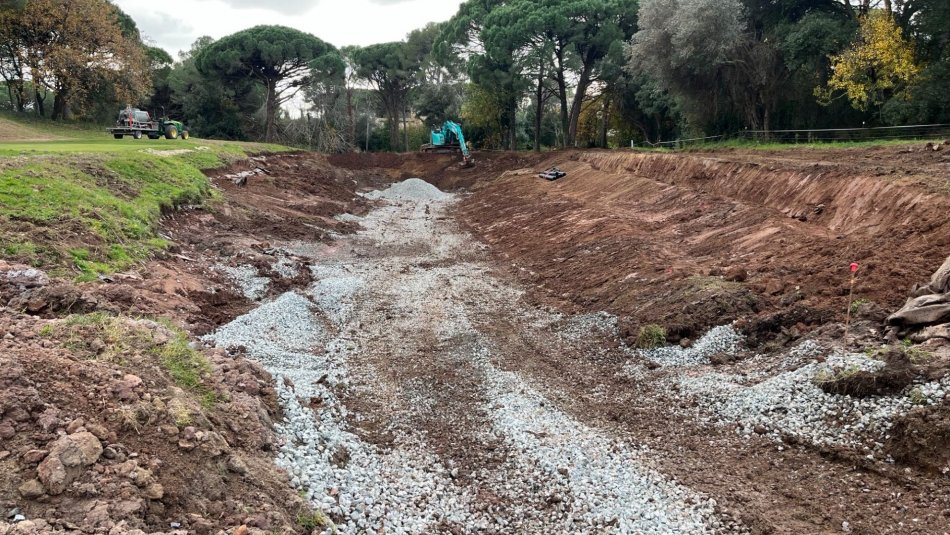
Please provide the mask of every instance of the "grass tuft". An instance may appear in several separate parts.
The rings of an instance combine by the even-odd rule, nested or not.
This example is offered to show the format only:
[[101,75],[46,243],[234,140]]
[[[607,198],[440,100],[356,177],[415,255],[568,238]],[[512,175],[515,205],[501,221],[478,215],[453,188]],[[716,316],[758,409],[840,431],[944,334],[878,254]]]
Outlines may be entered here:
[[642,349],[652,349],[661,347],[666,345],[666,338],[667,334],[665,328],[659,325],[653,324],[641,326],[635,342],[635,347]]

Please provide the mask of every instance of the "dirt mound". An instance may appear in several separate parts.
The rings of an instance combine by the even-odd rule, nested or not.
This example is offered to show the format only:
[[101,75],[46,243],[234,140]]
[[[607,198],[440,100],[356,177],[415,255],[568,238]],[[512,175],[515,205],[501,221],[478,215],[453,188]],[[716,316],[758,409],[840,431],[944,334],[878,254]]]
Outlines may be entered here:
[[945,403],[941,405],[916,408],[896,421],[890,433],[890,439],[886,445],[888,453],[897,461],[921,467],[931,471],[944,473],[950,465],[950,405]]
[[37,529],[94,532],[164,531],[177,524],[196,534],[247,523],[263,529],[296,530],[296,513],[307,509],[288,488],[286,476],[274,470],[271,459],[277,443],[270,425],[279,416],[271,377],[252,362],[220,352],[201,353],[190,348],[185,334],[155,322],[95,314],[51,321],[6,313],[0,319],[0,331],[8,333],[0,343],[0,485],[4,512],[16,507]]
[[[633,318],[633,324],[662,324],[687,335],[743,317],[771,316],[795,321],[770,321],[775,335],[794,326],[800,332],[845,315],[850,262],[862,264],[854,296],[890,309],[901,303],[910,284],[930,274],[944,259],[950,246],[950,200],[946,195],[892,178],[857,174],[841,167],[807,164],[807,151],[798,154],[799,161],[779,163],[765,155],[760,163],[744,157],[595,151],[552,154],[534,167],[557,165],[569,174],[553,184],[536,177],[533,168],[511,171],[479,182],[460,210],[473,231],[520,268],[540,301],[569,302],[583,309],[610,311]],[[808,316],[789,312],[804,307]]]
[[874,371],[861,370],[840,373],[824,380],[818,381],[818,386],[824,391],[830,394],[851,396],[861,398],[872,396],[890,395],[898,393],[910,385],[921,374],[922,370],[912,362],[908,354],[904,351],[893,348],[880,357],[886,365]]

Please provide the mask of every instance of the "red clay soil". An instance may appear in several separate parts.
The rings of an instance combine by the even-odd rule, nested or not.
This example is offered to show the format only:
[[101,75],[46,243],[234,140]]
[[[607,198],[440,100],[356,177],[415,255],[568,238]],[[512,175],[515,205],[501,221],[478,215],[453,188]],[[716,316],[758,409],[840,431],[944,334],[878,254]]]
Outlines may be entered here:
[[[119,533],[165,532],[206,534],[236,527],[249,534],[307,532],[297,518],[310,510],[291,488],[285,473],[272,464],[277,445],[271,422],[281,417],[271,376],[242,356],[204,349],[210,368],[200,371],[201,381],[196,390],[177,385],[164,350],[176,335],[161,325],[127,317],[163,317],[199,336],[243,313],[253,306],[214,265],[255,265],[271,280],[271,294],[310,283],[309,269],[299,269],[303,276],[288,280],[270,270],[275,260],[270,243],[299,239],[317,241],[353,228],[331,216],[365,207],[355,193],[359,185],[348,172],[335,169],[319,154],[289,154],[263,157],[214,173],[211,179],[222,195],[204,207],[165,214],[161,232],[171,243],[168,251],[138,269],[82,284],[61,280],[25,286],[0,282],[0,511],[18,508],[30,520],[11,527],[0,517],[0,533],[54,532]],[[69,314],[104,311],[121,317],[103,329]],[[80,462],[57,472],[52,458],[75,454],[75,443],[83,452]],[[258,169],[245,186],[235,185],[229,175]],[[21,269],[10,265],[0,262],[0,269]]]
[[[555,153],[530,168],[481,175],[459,212],[471,230],[516,267],[534,289],[534,298],[587,310],[607,310],[629,318],[628,334],[635,335],[640,324],[666,325],[672,341],[692,336],[710,327],[743,318],[750,333],[768,339],[778,332],[802,332],[827,321],[843,318],[847,305],[851,261],[862,265],[854,288],[855,298],[872,301],[887,311],[902,305],[912,284],[926,280],[950,253],[950,196],[939,191],[950,175],[950,146],[941,151],[898,148],[878,149],[870,165],[863,151],[825,151],[811,161],[809,151],[758,153],[753,151],[719,154],[669,154],[595,151]],[[537,169],[556,164],[569,175],[553,183],[537,177]],[[938,172],[923,179],[888,170],[886,163]]]

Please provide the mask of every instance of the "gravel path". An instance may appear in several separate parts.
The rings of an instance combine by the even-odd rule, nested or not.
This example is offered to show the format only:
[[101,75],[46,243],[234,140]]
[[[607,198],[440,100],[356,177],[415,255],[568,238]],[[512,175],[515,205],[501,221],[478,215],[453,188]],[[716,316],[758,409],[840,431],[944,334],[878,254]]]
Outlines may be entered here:
[[551,339],[551,351],[563,350],[566,344],[584,344],[585,331],[615,329],[612,317],[595,315],[567,318],[528,308],[519,301],[520,290],[495,276],[470,238],[457,231],[446,215],[455,198],[415,179],[366,196],[384,203],[360,221],[364,231],[330,247],[296,244],[294,254],[309,255],[315,282],[305,293],[286,293],[206,337],[223,347],[242,346],[274,374],[286,416],[279,429],[285,441],[277,460],[292,475],[292,483],[336,521],[338,533],[572,533],[689,534],[734,532],[720,525],[715,502],[664,476],[651,466],[649,451],[568,415],[539,384],[505,368],[495,353],[503,350],[504,339],[480,326],[496,317],[512,323],[505,336],[561,324],[563,333]]

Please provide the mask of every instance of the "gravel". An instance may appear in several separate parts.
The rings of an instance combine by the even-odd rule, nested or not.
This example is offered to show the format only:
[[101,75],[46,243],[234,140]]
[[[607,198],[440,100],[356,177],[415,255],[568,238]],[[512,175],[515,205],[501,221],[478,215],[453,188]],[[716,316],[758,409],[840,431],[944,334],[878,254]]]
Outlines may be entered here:
[[[685,391],[700,401],[708,422],[716,424],[737,424],[737,433],[747,437],[755,433],[764,434],[777,441],[786,435],[818,445],[855,447],[869,452],[879,451],[895,418],[907,412],[916,404],[936,404],[948,390],[946,377],[942,383],[934,382],[911,386],[899,395],[862,398],[829,394],[819,388],[814,380],[817,375],[833,375],[843,371],[861,370],[874,371],[885,364],[861,354],[833,352],[826,356],[824,362],[815,362],[754,382],[747,376],[711,372],[698,375],[681,375],[671,379]],[[804,355],[816,355],[816,346],[811,342],[806,342],[789,352],[786,359],[797,359]]]
[[383,199],[397,201],[450,201],[454,199],[454,195],[443,192],[434,186],[418,178],[412,178],[396,183],[384,190],[370,192],[364,195],[367,198],[373,200]]
[[[323,259],[310,267],[316,281],[305,293],[286,293],[205,337],[221,347],[242,346],[274,375],[285,418],[277,427],[284,441],[276,461],[291,475],[291,482],[316,506],[338,519],[338,533],[496,533],[683,534],[725,532],[713,512],[717,503],[686,488],[649,467],[649,451],[610,436],[565,414],[517,374],[493,365],[491,341],[473,325],[472,313],[483,319],[518,306],[520,291],[495,278],[467,237],[440,220],[455,198],[418,179],[411,179],[366,197],[403,201],[382,206],[361,219],[363,230],[347,240],[347,247],[312,248]],[[453,422],[484,421],[482,428],[458,430],[473,433],[476,444],[498,441],[507,448],[499,463],[483,465],[468,476],[476,483],[462,483],[452,462],[435,454],[426,430],[413,427],[417,416],[427,414]],[[469,414],[446,414],[426,382],[394,382],[391,366],[427,367],[429,358],[459,363],[475,376],[474,391],[458,393],[472,398]],[[522,321],[527,330],[550,326],[561,331],[551,347],[592,336],[613,336],[617,319],[605,314],[568,318],[525,309]],[[382,445],[368,442],[354,427],[378,419],[393,439]],[[351,396],[372,398],[381,405],[374,414],[346,406]],[[486,503],[482,495],[487,492],[502,501]],[[419,356],[419,347],[428,347],[436,352]],[[296,244],[295,251],[309,251],[308,244]]]
[[220,266],[217,268],[223,272],[238,285],[245,297],[255,301],[259,300],[266,295],[270,280],[266,277],[260,276],[258,270],[253,266],[245,265],[235,267],[229,266]]
[[646,350],[636,350],[640,356],[662,366],[690,366],[709,363],[712,356],[718,354],[735,355],[741,348],[743,337],[730,325],[715,327],[709,331],[689,347],[672,346]]

